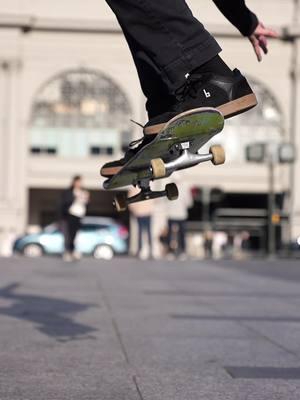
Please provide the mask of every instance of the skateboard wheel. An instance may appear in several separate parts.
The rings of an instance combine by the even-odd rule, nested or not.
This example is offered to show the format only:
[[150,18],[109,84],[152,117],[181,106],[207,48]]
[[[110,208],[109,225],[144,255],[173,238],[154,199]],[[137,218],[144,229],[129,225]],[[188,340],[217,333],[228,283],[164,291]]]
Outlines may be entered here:
[[113,204],[117,211],[120,212],[126,211],[127,207],[127,196],[124,194],[122,193],[115,196]]
[[179,194],[178,189],[176,184],[172,183],[168,184],[167,184],[165,188],[167,198],[172,201],[178,199]]
[[211,146],[209,151],[212,155],[212,160],[211,160],[214,165],[220,165],[225,163],[225,152],[222,146],[218,145],[215,145]]
[[152,159],[151,161],[151,165],[152,169],[153,177],[157,179],[165,177],[166,173],[166,170],[165,165],[162,159],[160,158],[156,158],[158,159]]

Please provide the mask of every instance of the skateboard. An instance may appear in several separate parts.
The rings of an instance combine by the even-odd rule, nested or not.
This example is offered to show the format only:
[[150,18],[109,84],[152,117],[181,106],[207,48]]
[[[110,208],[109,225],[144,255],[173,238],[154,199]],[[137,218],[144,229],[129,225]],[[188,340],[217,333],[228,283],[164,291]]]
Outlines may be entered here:
[[208,154],[199,154],[199,149],[215,135],[223,130],[224,124],[224,119],[222,114],[217,110],[213,108],[200,108],[183,113],[169,121],[164,128],[149,144],[145,146],[130,159],[118,173],[104,182],[104,189],[114,189],[130,185],[137,186],[140,188],[140,192],[135,196],[128,198],[125,193],[118,194],[114,200],[114,205],[118,212],[126,210],[129,204],[137,202],[166,196],[170,200],[177,200],[179,192],[176,184],[172,183],[166,185],[164,190],[160,191],[152,191],[150,185],[151,181],[168,177],[175,171],[191,167],[206,161],[210,161],[215,165],[223,164],[225,161],[225,153],[222,147],[218,145],[211,146]]

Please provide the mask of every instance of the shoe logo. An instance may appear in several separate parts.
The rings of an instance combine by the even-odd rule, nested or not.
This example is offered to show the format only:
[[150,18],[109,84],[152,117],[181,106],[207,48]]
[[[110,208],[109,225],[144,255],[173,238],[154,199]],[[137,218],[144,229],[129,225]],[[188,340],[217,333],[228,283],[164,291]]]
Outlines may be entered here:
[[203,91],[206,98],[210,98],[211,97],[211,93],[210,92],[205,90],[204,88]]

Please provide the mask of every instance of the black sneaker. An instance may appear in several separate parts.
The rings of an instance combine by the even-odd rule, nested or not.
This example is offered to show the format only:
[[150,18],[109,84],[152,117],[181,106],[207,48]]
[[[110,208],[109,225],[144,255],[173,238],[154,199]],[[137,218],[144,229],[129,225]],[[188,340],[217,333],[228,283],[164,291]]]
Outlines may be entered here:
[[109,178],[118,173],[130,159],[131,158],[143,147],[148,144],[154,139],[156,135],[143,135],[145,136],[141,138],[130,143],[128,149],[125,154],[124,157],[119,160],[109,162],[103,165],[100,171],[100,174],[104,177]]
[[170,110],[150,119],[144,128],[144,134],[156,134],[160,132],[168,121],[174,117],[186,111],[203,107],[210,107],[217,108],[223,114],[224,118],[229,118],[249,110],[257,105],[257,99],[246,79],[236,68],[230,76],[223,76],[212,73],[195,74],[191,74],[187,79],[183,86],[178,89],[175,94],[177,100],[175,104]]

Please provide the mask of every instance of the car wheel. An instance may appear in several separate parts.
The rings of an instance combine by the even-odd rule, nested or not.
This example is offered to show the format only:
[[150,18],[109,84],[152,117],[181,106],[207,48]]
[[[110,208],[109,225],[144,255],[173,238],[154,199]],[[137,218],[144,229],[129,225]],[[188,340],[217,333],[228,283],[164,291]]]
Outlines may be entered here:
[[99,259],[111,260],[113,258],[114,254],[113,249],[108,245],[104,245],[98,245],[95,249],[93,254],[94,258]]
[[29,257],[34,258],[39,257],[43,255],[43,251],[42,247],[38,244],[31,243],[33,244],[27,244],[23,249],[23,254],[27,257]]

